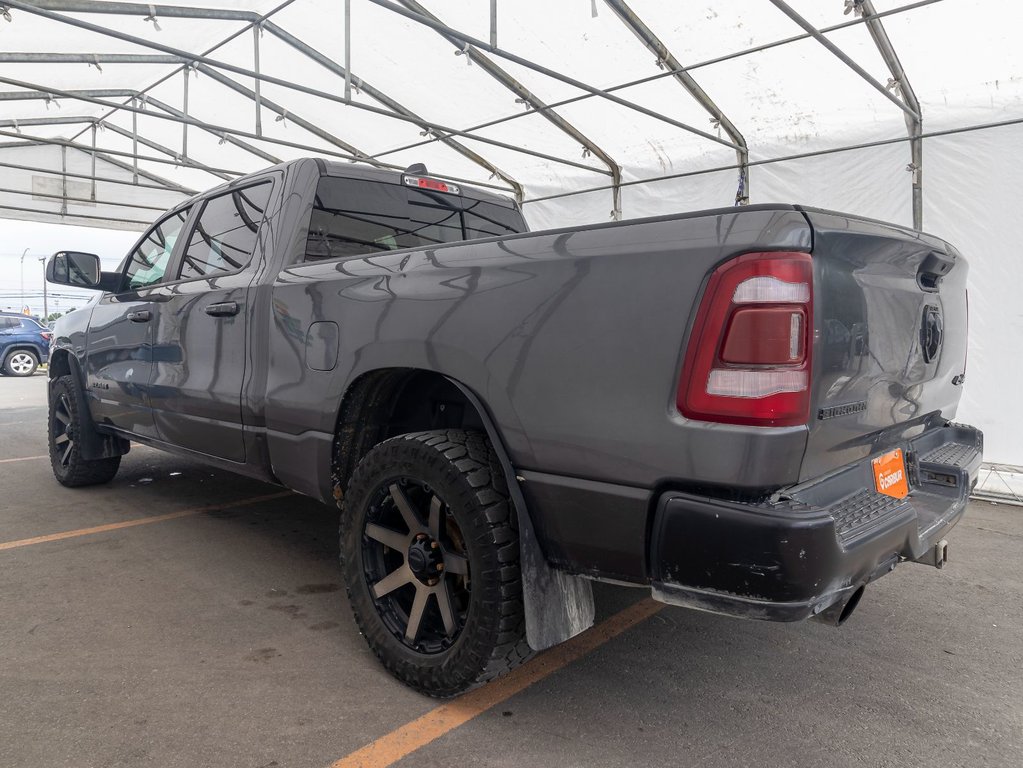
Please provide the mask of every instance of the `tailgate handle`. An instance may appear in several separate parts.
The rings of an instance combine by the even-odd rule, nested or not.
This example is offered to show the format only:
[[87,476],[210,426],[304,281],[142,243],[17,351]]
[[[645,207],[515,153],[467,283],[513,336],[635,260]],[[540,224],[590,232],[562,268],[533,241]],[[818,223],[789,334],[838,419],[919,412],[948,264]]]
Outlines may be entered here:
[[920,288],[927,292],[938,292],[941,280],[949,273],[954,265],[954,257],[932,251],[923,260],[917,272],[917,281]]
[[240,308],[236,302],[222,302],[208,305],[205,309],[206,314],[216,317],[231,316],[238,314]]

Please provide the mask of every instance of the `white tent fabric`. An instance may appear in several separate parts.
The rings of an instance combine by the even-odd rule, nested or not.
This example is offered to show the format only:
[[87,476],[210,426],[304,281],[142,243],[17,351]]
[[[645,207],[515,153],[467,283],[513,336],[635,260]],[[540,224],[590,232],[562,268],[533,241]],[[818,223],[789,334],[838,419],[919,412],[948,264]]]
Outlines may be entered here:
[[[923,228],[956,244],[970,259],[971,352],[961,417],[986,431],[988,459],[1023,467],[1023,398],[1018,397],[1023,319],[1015,293],[1023,160],[1018,150],[1023,134],[1023,8],[1010,0],[878,0],[873,5],[909,80],[899,84],[865,23],[863,0],[630,1],[627,6],[714,102],[717,118],[674,78],[665,58],[645,45],[608,0],[351,0],[348,23],[345,0],[188,0],[187,7],[78,0],[0,0],[0,217],[137,229],[183,196],[277,161],[314,154],[403,166],[424,161],[433,173],[518,194],[533,228],[600,222],[615,214],[613,186],[620,168],[620,214],[627,218],[734,204],[741,179],[726,120],[745,138],[750,160],[745,188],[750,202],[798,202],[913,225],[912,178],[923,180]],[[905,109],[911,88],[921,105],[923,168],[912,170]],[[472,46],[423,22],[423,8],[444,24],[481,42]],[[518,84],[510,88],[495,79],[482,55]],[[838,47],[844,61],[806,29]],[[345,63],[352,95],[346,103]]]

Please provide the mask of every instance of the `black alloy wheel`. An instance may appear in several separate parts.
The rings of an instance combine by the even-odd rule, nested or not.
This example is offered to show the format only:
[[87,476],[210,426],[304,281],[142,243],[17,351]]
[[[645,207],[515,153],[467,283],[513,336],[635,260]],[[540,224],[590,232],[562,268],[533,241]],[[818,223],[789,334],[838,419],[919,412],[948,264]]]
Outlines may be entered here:
[[409,648],[422,653],[437,653],[450,647],[465,624],[471,585],[468,559],[465,553],[463,537],[449,508],[429,486],[407,477],[399,477],[378,487],[363,529],[363,567],[366,580],[384,621],[395,637]]
[[94,437],[84,431],[93,428],[83,421],[82,415],[87,407],[83,400],[80,390],[70,374],[50,380],[49,387],[48,437],[49,455],[54,476],[63,486],[76,487],[100,484],[110,481],[118,471],[121,456],[86,460],[82,455],[82,437]]
[[435,697],[453,696],[501,675],[531,655],[525,636],[517,524],[501,467],[489,442],[481,433],[456,430],[441,430],[396,436],[377,445],[362,458],[343,495],[341,522],[341,560],[353,614],[371,649],[391,673],[414,689]]

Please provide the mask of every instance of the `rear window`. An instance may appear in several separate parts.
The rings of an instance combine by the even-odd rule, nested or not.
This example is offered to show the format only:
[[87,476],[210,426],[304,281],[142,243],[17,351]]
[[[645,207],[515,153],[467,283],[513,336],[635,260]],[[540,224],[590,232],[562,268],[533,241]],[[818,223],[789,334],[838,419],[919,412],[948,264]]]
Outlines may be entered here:
[[329,259],[362,255],[385,251],[513,234],[525,230],[520,214],[513,209],[488,202],[448,194],[412,189],[396,184],[356,180],[338,177],[322,177],[318,184],[306,247],[306,260]]

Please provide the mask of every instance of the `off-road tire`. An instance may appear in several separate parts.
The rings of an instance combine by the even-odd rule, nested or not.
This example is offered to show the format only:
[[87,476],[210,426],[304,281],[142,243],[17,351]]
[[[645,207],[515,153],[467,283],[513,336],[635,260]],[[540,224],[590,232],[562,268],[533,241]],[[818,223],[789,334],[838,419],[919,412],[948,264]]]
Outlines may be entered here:
[[[424,694],[441,698],[457,695],[506,673],[532,655],[525,634],[517,523],[501,466],[485,434],[451,429],[406,434],[383,441],[363,456],[352,477],[342,503],[340,531],[341,562],[355,619],[373,652],[395,677]],[[465,621],[450,647],[437,653],[421,653],[403,643],[385,623],[369,583],[362,552],[369,541],[364,530],[373,500],[399,477],[425,484],[442,500],[462,532],[470,575]]]
[[28,377],[35,373],[39,364],[39,360],[35,353],[29,350],[21,349],[16,349],[8,354],[3,363],[3,371],[4,375],[19,377]]
[[[80,391],[70,374],[52,380],[49,388],[48,439],[49,454],[53,473],[58,482],[67,487],[80,487],[107,483],[116,475],[121,461],[121,456],[91,460],[82,459],[80,452],[81,441],[74,436],[81,435],[87,427],[83,425],[82,413],[87,406],[82,400]],[[72,443],[68,452],[67,446],[68,442]],[[69,440],[61,441],[62,435]],[[67,425],[63,421],[64,417],[68,419]]]

